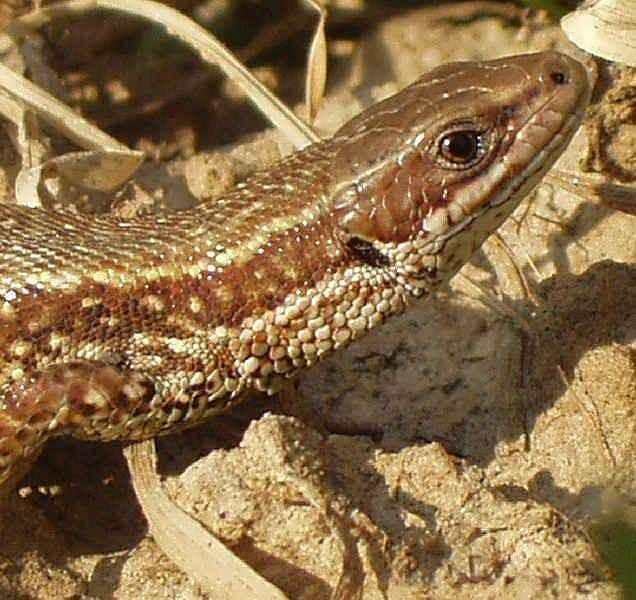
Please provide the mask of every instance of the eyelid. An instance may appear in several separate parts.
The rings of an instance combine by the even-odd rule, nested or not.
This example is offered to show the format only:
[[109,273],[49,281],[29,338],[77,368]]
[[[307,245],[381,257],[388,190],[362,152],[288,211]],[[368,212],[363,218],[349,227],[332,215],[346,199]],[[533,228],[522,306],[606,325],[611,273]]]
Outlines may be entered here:
[[472,122],[458,122],[446,128],[439,133],[436,139],[436,143],[440,141],[445,137],[453,133],[461,131],[469,131],[474,132],[479,136],[490,133],[493,128]]
[[421,131],[414,136],[410,143],[414,147],[422,151],[425,151],[438,145],[442,137],[459,130],[475,130],[480,134],[490,129],[490,126],[468,119],[459,119],[450,123],[446,123],[443,127],[436,127],[438,134],[431,136],[431,131],[425,132]]

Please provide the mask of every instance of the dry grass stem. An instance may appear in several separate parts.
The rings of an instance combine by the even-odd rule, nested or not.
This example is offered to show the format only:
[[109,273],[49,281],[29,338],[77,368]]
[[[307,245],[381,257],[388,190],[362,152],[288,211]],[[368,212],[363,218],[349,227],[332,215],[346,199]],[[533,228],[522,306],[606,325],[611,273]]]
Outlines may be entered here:
[[129,445],[124,450],[136,494],[149,524],[150,530],[156,542],[166,555],[201,585],[204,590],[214,598],[223,598],[227,600],[243,600],[247,598],[257,598],[261,600],[283,600],[287,597],[277,588],[263,578],[238,558],[200,524],[172,502],[163,490],[156,468],[157,457],[153,439]]
[[247,70],[230,51],[207,31],[190,19],[171,7],[149,0],[129,0],[125,3],[115,0],[70,0],[40,9],[15,20],[9,28],[9,33],[15,36],[20,36],[39,28],[56,18],[80,15],[96,10],[110,10],[142,18],[165,28],[168,34],[179,39],[189,46],[206,62],[217,65],[226,75],[244,91],[249,98],[277,128],[281,129],[298,149],[319,139],[312,129],[295,116],[293,112]]

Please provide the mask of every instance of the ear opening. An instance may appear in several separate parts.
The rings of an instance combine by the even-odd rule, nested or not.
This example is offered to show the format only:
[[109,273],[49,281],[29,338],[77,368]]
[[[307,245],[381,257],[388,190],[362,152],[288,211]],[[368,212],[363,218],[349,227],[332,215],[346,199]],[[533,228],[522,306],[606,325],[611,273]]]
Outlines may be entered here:
[[355,256],[365,263],[371,266],[379,267],[388,266],[389,262],[388,258],[384,255],[368,241],[358,237],[352,236],[347,242],[347,246]]

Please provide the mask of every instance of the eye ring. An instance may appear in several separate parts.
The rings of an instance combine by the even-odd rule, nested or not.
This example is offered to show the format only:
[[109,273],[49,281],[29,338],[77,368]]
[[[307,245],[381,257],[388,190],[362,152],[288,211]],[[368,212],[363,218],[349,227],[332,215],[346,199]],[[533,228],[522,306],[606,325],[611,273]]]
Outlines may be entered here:
[[438,144],[439,155],[446,167],[447,166],[457,168],[467,168],[477,163],[485,155],[488,144],[487,136],[486,132],[466,127],[445,132],[439,139]]

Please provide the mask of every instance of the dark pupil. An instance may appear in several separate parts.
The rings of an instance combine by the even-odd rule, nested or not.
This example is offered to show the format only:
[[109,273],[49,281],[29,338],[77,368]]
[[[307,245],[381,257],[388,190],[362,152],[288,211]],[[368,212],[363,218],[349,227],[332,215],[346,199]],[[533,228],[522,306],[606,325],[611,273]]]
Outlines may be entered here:
[[469,161],[475,158],[477,154],[479,138],[477,132],[467,131],[458,131],[444,137],[442,141],[442,149],[444,153],[450,160],[461,161]]
[[558,85],[562,85],[566,83],[567,79],[567,77],[564,73],[560,72],[556,71],[558,72],[551,72],[550,76],[554,83]]

